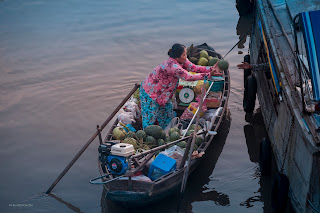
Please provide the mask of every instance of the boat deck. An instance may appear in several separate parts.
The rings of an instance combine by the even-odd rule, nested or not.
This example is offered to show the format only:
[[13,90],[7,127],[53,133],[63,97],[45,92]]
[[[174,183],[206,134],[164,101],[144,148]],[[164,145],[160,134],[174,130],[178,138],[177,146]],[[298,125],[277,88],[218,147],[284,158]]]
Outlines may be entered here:
[[[286,3],[288,6],[289,11],[292,18],[299,13],[306,11],[309,11],[320,10],[319,0],[293,0],[295,1],[289,0],[291,1],[287,1]],[[285,2],[284,0],[282,1]]]

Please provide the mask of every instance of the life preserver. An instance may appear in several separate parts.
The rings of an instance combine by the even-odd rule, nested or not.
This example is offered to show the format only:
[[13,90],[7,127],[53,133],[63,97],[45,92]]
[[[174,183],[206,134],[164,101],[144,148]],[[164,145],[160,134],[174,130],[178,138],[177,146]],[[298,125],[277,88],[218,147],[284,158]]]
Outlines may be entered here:
[[272,193],[271,202],[273,210],[276,213],[285,212],[287,206],[289,187],[289,181],[288,177],[284,174],[282,173],[278,173],[275,177],[273,182],[272,189]]
[[252,75],[251,75],[246,79],[244,91],[243,105],[244,111],[248,113],[252,113],[254,109],[255,105],[257,89],[257,83],[256,78]]
[[272,150],[270,141],[267,138],[263,138],[260,143],[260,147],[259,164],[262,177],[263,176],[269,176],[271,173],[272,154]]

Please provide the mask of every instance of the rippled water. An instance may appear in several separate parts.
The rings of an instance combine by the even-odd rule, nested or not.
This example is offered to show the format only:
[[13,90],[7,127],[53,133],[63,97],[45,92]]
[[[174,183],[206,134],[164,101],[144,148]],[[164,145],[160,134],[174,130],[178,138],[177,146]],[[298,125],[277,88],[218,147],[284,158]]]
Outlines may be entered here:
[[[43,194],[94,132],[96,124],[102,124],[131,89],[136,82],[141,82],[152,69],[167,58],[167,52],[173,43],[179,42],[186,45],[208,43],[224,56],[239,40],[239,35],[243,35],[250,27],[250,18],[239,16],[233,0],[193,1],[184,0],[178,1],[153,1],[141,0],[131,1],[97,0],[93,1],[73,0],[58,1],[40,0],[1,0],[0,5],[0,157],[1,170],[0,197],[1,212],[120,212],[133,211],[174,212],[176,208],[176,197],[169,197],[162,202],[137,210],[127,209],[110,202],[102,200],[103,195],[102,186],[89,185],[89,179],[99,176],[97,165],[97,140],[91,145],[55,188],[51,196]],[[248,49],[248,39],[240,43],[226,58],[230,62],[231,88],[228,114],[201,165],[189,179],[183,204],[187,212],[270,212],[270,179],[260,177],[257,161],[259,148],[258,142],[264,134],[264,127],[257,113],[254,125],[247,123],[242,109],[243,75],[235,66],[242,61]]]

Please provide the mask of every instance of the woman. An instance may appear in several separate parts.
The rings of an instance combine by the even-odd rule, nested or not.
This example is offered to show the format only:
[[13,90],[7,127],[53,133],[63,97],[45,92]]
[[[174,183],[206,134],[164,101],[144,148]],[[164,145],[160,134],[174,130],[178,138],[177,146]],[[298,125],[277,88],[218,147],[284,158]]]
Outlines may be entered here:
[[[157,122],[164,129],[169,123],[174,116],[171,99],[177,87],[179,78],[188,81],[202,80],[207,76],[209,79],[212,75],[221,76],[223,72],[218,68],[217,63],[214,67],[196,66],[187,59],[187,54],[186,47],[181,44],[174,44],[168,52],[169,58],[155,68],[153,70],[142,83],[140,89],[140,94],[142,117],[142,123],[144,128]],[[200,74],[191,74],[187,71],[196,72]]]

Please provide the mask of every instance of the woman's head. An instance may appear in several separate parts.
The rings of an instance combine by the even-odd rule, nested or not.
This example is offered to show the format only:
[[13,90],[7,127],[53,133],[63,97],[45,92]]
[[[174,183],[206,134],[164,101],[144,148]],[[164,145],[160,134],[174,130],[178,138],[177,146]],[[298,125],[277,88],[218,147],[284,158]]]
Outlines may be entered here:
[[179,63],[184,63],[187,57],[187,53],[186,48],[184,45],[176,43],[172,47],[168,52],[168,54],[171,58],[175,58]]

